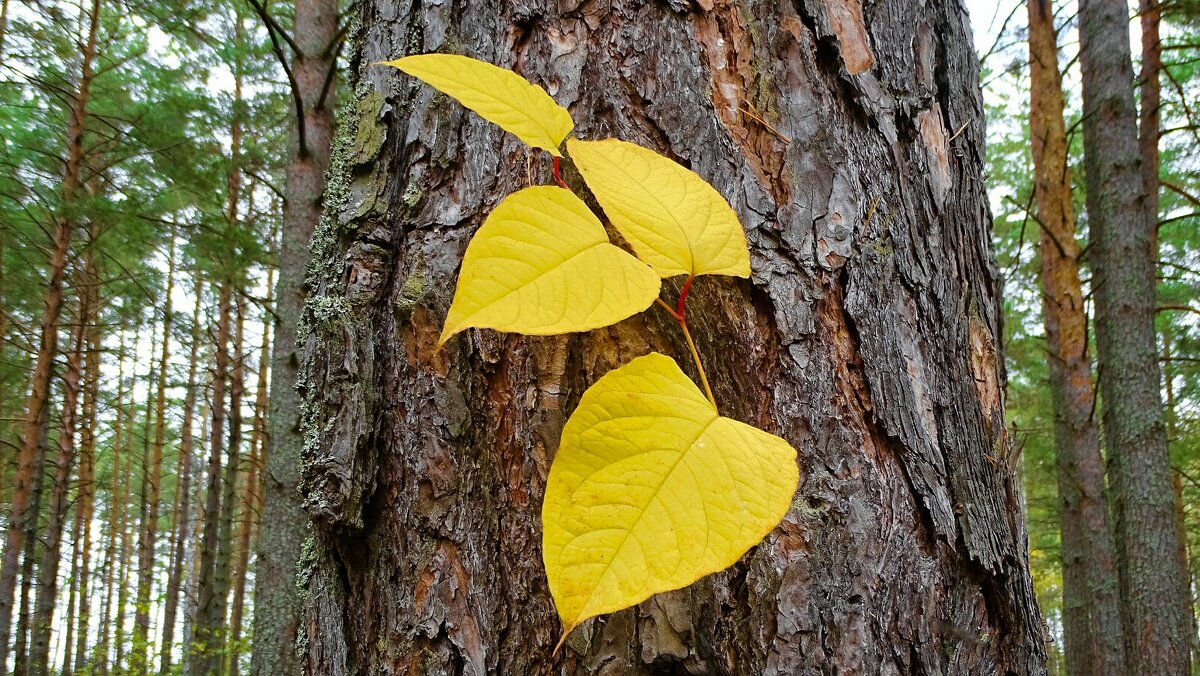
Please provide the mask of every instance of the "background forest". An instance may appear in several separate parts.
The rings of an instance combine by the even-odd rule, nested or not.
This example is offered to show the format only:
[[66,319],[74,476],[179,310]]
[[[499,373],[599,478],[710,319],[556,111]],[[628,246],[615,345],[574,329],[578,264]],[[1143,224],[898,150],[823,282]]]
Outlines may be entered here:
[[[279,269],[298,240],[288,228],[285,200],[304,163],[328,153],[329,140],[312,111],[340,109],[337,68],[350,13],[338,15],[334,0],[296,2],[303,12],[322,4],[324,21],[317,31],[287,3],[252,0],[218,3],[135,0],[4,0],[0,14],[0,509],[0,527],[8,534],[0,578],[0,640],[11,673],[244,673],[250,671],[253,637],[271,618],[255,616],[256,582],[276,521],[263,521],[264,495],[296,484],[269,469],[271,357],[279,315],[294,318],[296,304],[276,307],[278,277],[303,275],[303,266]],[[1015,464],[1025,485],[1031,563],[1037,595],[1048,626],[1051,673],[1064,673],[1064,617],[1087,599],[1064,594],[1064,563],[1082,556],[1062,539],[1060,484],[1044,307],[1042,240],[1047,227],[1037,216],[1031,130],[1030,32],[1024,2],[968,3],[979,49],[988,129],[988,184],[1005,305],[1004,342],[1008,380],[1007,417],[1020,454],[995,460]],[[1158,194],[1157,338],[1175,495],[1193,598],[1200,587],[1200,105],[1200,2],[1174,0],[1129,7],[1140,100],[1158,101],[1157,133]],[[1058,2],[1053,17],[1064,96],[1068,160],[1086,313],[1092,310],[1085,201],[1076,2]],[[310,121],[307,135],[288,132],[299,108]],[[1193,664],[1200,663],[1200,635],[1192,624]]]

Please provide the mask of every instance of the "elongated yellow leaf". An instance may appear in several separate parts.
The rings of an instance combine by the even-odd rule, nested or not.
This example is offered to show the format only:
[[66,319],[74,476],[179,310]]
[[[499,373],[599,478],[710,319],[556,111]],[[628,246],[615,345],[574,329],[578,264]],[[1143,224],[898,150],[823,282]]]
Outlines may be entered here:
[[647,308],[658,295],[662,281],[648,266],[610,242],[601,222],[579,198],[569,191],[555,186],[528,187],[507,197],[493,210],[467,247],[454,298],[438,345],[467,327],[489,328],[532,335],[560,334],[608,326]]
[[546,150],[556,156],[561,156],[558,147],[575,126],[569,112],[555,102],[545,90],[513,72],[470,57],[446,54],[423,54],[380,63],[395,67],[423,81],[457,100],[464,106],[516,136],[528,145]]
[[745,234],[735,213],[726,200],[708,183],[695,173],[649,149],[620,140],[584,141],[572,138],[566,142],[571,158],[615,227],[630,244],[641,259],[649,264],[662,276],[714,274],[749,277],[750,267]]
[[660,592],[681,588],[702,577],[731,565],[772,530],[788,510],[799,479],[794,450],[785,440],[719,414],[671,358],[654,352],[606,374],[587,390],[565,427],[549,476],[542,512],[544,560],[551,592],[567,633],[587,618],[632,606]]

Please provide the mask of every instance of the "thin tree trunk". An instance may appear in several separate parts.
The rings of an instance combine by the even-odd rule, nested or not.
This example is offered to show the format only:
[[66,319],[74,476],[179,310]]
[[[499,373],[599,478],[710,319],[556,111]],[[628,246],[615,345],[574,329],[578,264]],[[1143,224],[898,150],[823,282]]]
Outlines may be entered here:
[[246,476],[241,497],[242,513],[235,538],[236,542],[233,581],[233,595],[230,625],[230,667],[227,671],[232,674],[239,673],[240,645],[245,603],[245,592],[254,527],[258,520],[262,495],[260,476],[263,460],[262,455],[264,444],[265,418],[268,402],[268,364],[270,353],[270,332],[267,318],[272,310],[273,270],[267,269],[267,297],[265,301],[266,312],[264,318],[258,365],[254,411]]
[[155,547],[158,525],[161,490],[163,451],[165,443],[167,374],[169,362],[172,322],[172,309],[171,298],[174,288],[175,260],[175,229],[172,225],[169,243],[167,279],[163,303],[162,338],[156,386],[154,442],[146,475],[145,506],[146,514],[141,527],[138,545],[138,581],[133,642],[132,665],[135,673],[145,675],[149,668],[148,653],[152,639],[150,635],[150,597],[154,573]]
[[180,443],[177,475],[178,479],[174,511],[174,530],[169,571],[165,594],[162,646],[160,652],[160,675],[165,676],[169,673],[173,657],[174,633],[181,584],[183,579],[186,545],[190,531],[190,499],[192,464],[194,449],[193,421],[197,399],[197,372],[201,337],[200,330],[200,311],[202,302],[203,282],[201,275],[196,273],[194,290],[195,302],[192,318],[188,377],[180,435]]
[[216,673],[219,666],[221,631],[224,618],[217,614],[220,601],[216,598],[215,567],[219,544],[220,502],[222,486],[221,460],[224,451],[226,412],[226,389],[229,371],[229,353],[232,283],[227,277],[220,282],[218,294],[218,315],[215,351],[215,371],[213,379],[209,441],[209,456],[206,474],[203,533],[199,548],[197,586],[197,605],[185,662],[185,673],[197,676],[205,676]]
[[1088,324],[1079,271],[1080,248],[1077,242],[1066,132],[1063,118],[1064,102],[1058,63],[1053,6],[1051,0],[1028,0],[1031,95],[1030,125],[1040,239],[1041,277],[1043,289],[1043,315],[1047,339],[1050,391],[1053,405],[1063,569],[1064,649],[1066,671],[1073,676],[1125,673],[1125,653],[1115,552],[1109,523],[1099,433],[1093,415],[1095,398],[1088,347]]
[[61,553],[62,533],[67,520],[69,483],[76,456],[76,434],[78,422],[81,376],[83,365],[86,321],[90,314],[88,290],[80,290],[80,299],[70,350],[63,375],[63,397],[62,420],[55,460],[49,507],[42,532],[43,552],[38,571],[37,590],[33,619],[28,672],[29,676],[47,676],[51,668],[50,643],[53,626],[54,613],[58,599],[58,576]]
[[1142,162],[1142,174],[1147,215],[1150,220],[1151,240],[1151,250],[1157,260],[1158,245],[1157,236],[1159,217],[1159,141],[1161,134],[1161,88],[1160,75],[1162,68],[1160,33],[1161,13],[1159,0],[1139,0],[1138,8],[1141,32],[1141,71],[1139,79],[1139,152]]
[[117,559],[125,508],[121,493],[123,466],[126,461],[123,449],[125,408],[124,403],[126,391],[124,373],[126,350],[126,331],[121,328],[118,353],[118,387],[113,439],[111,445],[111,475],[108,499],[109,532],[104,555],[105,566],[104,581],[104,606],[101,618],[99,639],[94,650],[93,665],[101,674],[107,674],[112,646],[113,599],[117,582]]
[[275,343],[271,359],[270,408],[263,483],[263,521],[272,527],[261,533],[257,555],[251,674],[258,676],[299,673],[300,665],[295,655],[300,605],[296,593],[297,565],[308,524],[299,490],[302,440],[300,429],[300,399],[296,391],[299,364],[296,323],[305,303],[304,279],[310,258],[310,241],[321,214],[326,171],[329,167],[336,82],[339,13],[337,0],[294,0],[293,36],[300,50],[291,63],[301,110],[291,123],[285,181],[275,318]]
[[[117,581],[117,610],[116,615],[114,669],[123,674],[127,669],[126,658],[131,645],[127,642],[126,624],[130,587],[130,577],[133,571],[133,531],[136,524],[131,516],[130,499],[133,494],[135,476],[143,478],[138,487],[140,518],[145,519],[145,459],[148,455],[147,431],[150,425],[150,401],[153,394],[154,369],[152,356],[145,377],[146,395],[142,428],[142,466],[135,469],[133,464],[137,403],[132,390],[130,398],[130,412],[126,419],[125,446],[126,456],[119,504],[124,506],[123,512]],[[149,354],[154,356],[157,346],[155,325],[151,318],[150,325],[151,330]],[[133,353],[136,359],[139,354],[140,333],[135,337]],[[132,380],[137,381],[136,360]]]
[[1124,0],[1080,0],[1080,26],[1084,139],[1088,219],[1094,265],[1095,325],[1102,410],[1114,503],[1129,673],[1140,674],[1181,674],[1189,672],[1189,621],[1186,615],[1187,577],[1177,558],[1179,545],[1164,425],[1154,327],[1154,225],[1148,217],[1133,92],[1134,83],[1129,42],[1128,8]]
[[[68,583],[66,591],[68,605],[63,626],[60,674],[66,676],[71,673],[71,666],[73,662],[73,652],[75,644],[77,614],[77,606],[81,599],[79,594],[82,590],[79,577],[81,556],[80,545],[82,537],[80,521],[78,517],[78,512],[81,507],[77,493],[76,498],[75,518],[72,525],[72,545]],[[56,649],[53,654],[60,654]]]
[[[48,402],[53,365],[58,349],[58,326],[63,299],[63,283],[74,222],[65,214],[58,214],[54,221],[47,290],[39,327],[39,344],[28,403],[23,443],[18,456],[3,558],[0,562],[0,656],[6,656],[8,652],[18,560],[24,540],[25,527],[31,515],[27,513],[32,484],[40,479],[40,467],[34,466],[40,434]],[[63,203],[69,206],[79,185],[84,148],[88,101],[93,74],[92,65],[96,54],[101,2],[92,0],[88,17],[88,35],[82,50],[79,84],[73,96],[67,132],[66,161],[62,187]],[[0,676],[7,675],[7,659],[0,659]]]
[[[14,673],[24,675],[28,670],[29,648],[32,614],[30,609],[40,528],[40,516],[42,512],[42,497],[45,486],[45,476],[40,468],[32,486],[27,512],[27,518],[20,582],[17,626],[14,644]],[[34,467],[44,468],[47,441],[49,429],[49,418],[47,409],[40,426],[38,446],[35,456]]]
[[[558,8],[373,0],[361,3],[352,52],[354,101],[339,127],[324,216],[317,232],[300,390],[305,399],[304,495],[316,527],[304,564],[303,662],[309,674],[818,674],[1039,674],[1045,671],[1044,634],[1030,578],[1015,455],[1004,421],[999,299],[982,174],[984,126],[972,39],[960,2],[759,1],[648,3],[631,0]],[[542,569],[540,511],[547,474],[566,418],[594,379],[650,349],[683,358],[689,352],[674,320],[656,308],[607,329],[556,338],[465,331],[440,350],[435,346],[467,240],[500,198],[529,183],[526,158],[540,166],[535,181],[551,182],[548,159],[396,71],[371,62],[446,49],[517,69],[571,109],[580,138],[622,137],[684,161],[731,200],[745,228],[756,274],[748,281],[702,276],[691,289],[688,314],[722,414],[777,432],[797,449],[802,479],[792,509],[775,531],[730,569],[583,626],[555,653],[560,630]],[[672,302],[681,289],[678,278],[663,285]]]
[[[95,483],[95,446],[98,402],[101,373],[100,367],[99,278],[91,247],[85,252],[84,271],[91,315],[87,321],[88,344],[85,360],[86,380],[83,392],[83,413],[80,435],[80,464],[76,531],[79,539],[80,561],[79,565],[77,630],[73,664],[70,659],[71,651],[67,651],[62,667],[63,676],[82,670],[86,664],[91,614],[91,574],[92,520],[94,516],[96,488]],[[88,235],[94,240],[94,232]]]
[[218,535],[218,553],[214,568],[214,582],[216,606],[215,616],[220,618],[221,641],[224,647],[219,664],[224,667],[228,652],[229,627],[227,623],[229,594],[231,589],[231,571],[234,544],[233,525],[237,503],[237,485],[241,470],[241,457],[242,399],[244,392],[244,296],[241,288],[236,291],[235,311],[236,317],[233,338],[234,353],[232,357],[230,375],[228,427],[229,431],[222,487],[221,508]]

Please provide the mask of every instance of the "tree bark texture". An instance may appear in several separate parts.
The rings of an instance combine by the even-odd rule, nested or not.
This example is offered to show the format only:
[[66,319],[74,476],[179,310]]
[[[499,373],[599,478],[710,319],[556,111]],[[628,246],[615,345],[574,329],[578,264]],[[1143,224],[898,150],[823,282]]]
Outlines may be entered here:
[[1053,409],[1063,568],[1064,648],[1066,673],[1079,676],[1125,673],[1125,658],[1116,557],[1109,521],[1099,430],[1094,415],[1095,396],[1088,345],[1088,323],[1080,275],[1080,248],[1077,241],[1066,131],[1063,117],[1064,105],[1051,0],[1028,0],[1031,85],[1030,124],[1040,238],[1041,277],[1043,292],[1043,316],[1047,342],[1049,381]]
[[[314,240],[313,297],[304,314],[304,493],[317,527],[302,561],[306,612],[300,644],[309,674],[596,674],[1045,673],[1044,637],[1028,570],[1021,504],[1004,424],[999,292],[990,246],[990,218],[981,179],[984,124],[967,16],[956,2],[859,4],[856,0],[491,3],[364,2],[352,32],[355,105],[339,128],[323,219]],[[514,68],[570,108],[582,138],[620,137],[662,151],[698,172],[730,200],[747,229],[753,279],[702,277],[690,289],[689,320],[722,413],[781,435],[797,449],[802,481],[791,510],[776,530],[728,571],[579,627],[558,654],[551,653],[560,631],[540,559],[540,504],[562,426],[586,387],[605,372],[653,349],[688,362],[676,321],[656,308],[612,327],[580,335],[532,338],[473,330],[435,348],[467,239],[501,198],[528,184],[550,182],[549,158],[392,69],[370,63],[440,49]],[[679,294],[679,279],[664,283],[667,298]],[[569,165],[566,180],[583,190]]]
[[1081,0],[1079,18],[1083,105],[1083,123],[1088,221],[1093,250],[1096,342],[1103,421],[1115,510],[1115,532],[1119,557],[1129,671],[1136,674],[1180,674],[1188,672],[1190,622],[1187,616],[1188,578],[1178,556],[1179,544],[1163,414],[1154,325],[1155,297],[1155,225],[1148,216],[1139,140],[1129,37],[1128,6],[1121,0]]
[[271,525],[260,534],[256,565],[251,674],[262,676],[296,673],[300,667],[295,653],[300,610],[296,590],[297,563],[308,527],[299,491],[302,436],[300,429],[300,397],[295,390],[299,368],[296,338],[298,320],[306,299],[304,280],[310,257],[309,243],[322,212],[322,198],[332,145],[334,100],[339,34],[338,0],[294,0],[294,36],[299,52],[292,61],[295,92],[300,104],[290,131],[289,161],[286,168],[279,262],[279,275],[275,296],[275,340],[271,361],[269,424],[264,466],[262,523]]

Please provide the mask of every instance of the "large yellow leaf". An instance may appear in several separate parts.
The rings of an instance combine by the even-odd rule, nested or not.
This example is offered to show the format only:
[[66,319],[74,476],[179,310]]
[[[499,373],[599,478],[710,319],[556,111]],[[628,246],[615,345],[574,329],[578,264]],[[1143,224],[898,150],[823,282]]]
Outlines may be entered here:
[[652,352],[606,374],[587,390],[565,427],[549,476],[542,512],[544,533],[543,552],[550,589],[567,633],[587,618],[632,606],[659,592],[681,588],[702,577],[731,565],[775,527],[788,510],[799,480],[794,450],[785,440],[719,414],[671,358]]
[[709,183],[693,172],[654,151],[621,140],[583,141],[572,138],[566,144],[571,158],[615,227],[630,244],[641,259],[651,265],[662,276],[714,274],[749,277],[750,267],[745,234],[735,213],[728,203]]
[[611,243],[601,223],[588,207],[571,192],[555,186],[528,187],[505,198],[491,213],[467,247],[454,298],[438,345],[467,327],[489,328],[532,335],[560,334],[608,326],[647,308],[658,295],[662,281],[648,266]]
[[545,90],[511,71],[465,56],[445,54],[423,54],[380,63],[395,67],[423,81],[453,98],[485,119],[496,124],[531,146],[544,149],[556,156],[561,156],[558,147],[575,126],[569,112],[553,100]]

